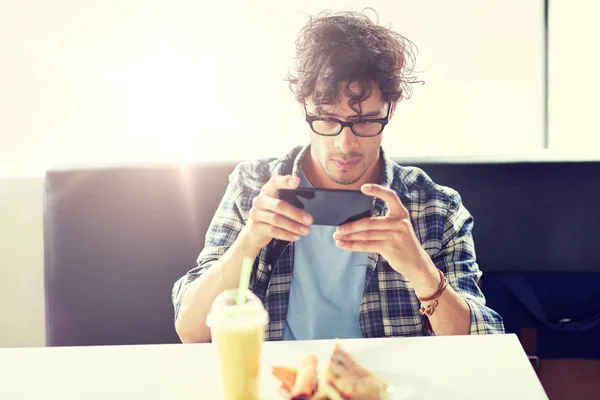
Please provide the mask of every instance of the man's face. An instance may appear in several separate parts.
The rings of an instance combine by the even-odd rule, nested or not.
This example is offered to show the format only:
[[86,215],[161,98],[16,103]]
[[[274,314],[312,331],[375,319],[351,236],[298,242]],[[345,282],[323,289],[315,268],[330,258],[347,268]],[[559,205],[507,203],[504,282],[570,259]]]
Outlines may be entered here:
[[[352,185],[358,181],[369,171],[376,167],[379,155],[382,138],[382,134],[372,137],[360,137],[355,135],[349,127],[345,127],[339,135],[327,137],[319,135],[311,131],[310,143],[311,147],[311,155],[314,161],[318,161],[325,174],[335,183],[341,185]],[[373,84],[371,96],[361,103],[362,109],[362,119],[384,118],[387,114],[388,108],[388,103],[384,103],[380,90]],[[344,121],[358,121],[358,114],[348,105],[349,98],[342,92],[336,105],[323,105],[321,117],[330,117]],[[312,115],[318,115],[310,102],[307,107],[308,113]],[[360,90],[357,84],[351,84],[350,88],[354,93]]]

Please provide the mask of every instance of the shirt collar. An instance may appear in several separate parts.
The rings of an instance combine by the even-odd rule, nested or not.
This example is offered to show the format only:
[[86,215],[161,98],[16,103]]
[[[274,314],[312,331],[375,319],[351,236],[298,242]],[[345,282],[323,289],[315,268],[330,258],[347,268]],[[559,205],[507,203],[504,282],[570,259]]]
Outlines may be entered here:
[[292,172],[292,176],[299,176],[299,174],[301,167],[302,162],[306,155],[309,154],[310,149],[310,145],[307,145],[302,148],[301,148],[296,157],[293,164]]
[[380,155],[383,161],[381,175],[381,179],[380,184],[384,187],[391,188],[393,183],[395,167],[394,169],[395,162],[392,159],[388,157],[382,147],[380,150]]

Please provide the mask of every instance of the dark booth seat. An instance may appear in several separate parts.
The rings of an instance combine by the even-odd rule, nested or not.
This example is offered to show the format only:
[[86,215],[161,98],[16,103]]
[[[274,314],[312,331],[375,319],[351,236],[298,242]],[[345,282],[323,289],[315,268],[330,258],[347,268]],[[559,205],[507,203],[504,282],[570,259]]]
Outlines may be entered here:
[[[179,342],[174,330],[171,291],[174,282],[191,268],[204,243],[204,234],[223,193],[235,163],[207,163],[191,165],[115,166],[99,168],[50,170],[46,177],[45,212],[45,260],[48,346],[169,343]],[[474,236],[479,265],[484,272],[483,287],[485,291],[487,277],[506,272],[557,272],[600,273],[599,229],[600,225],[600,162],[529,162],[451,163],[418,163],[438,183],[455,188],[462,196],[464,203],[475,217]],[[502,308],[502,297],[491,299],[490,306]],[[510,315],[503,315],[510,327]]]

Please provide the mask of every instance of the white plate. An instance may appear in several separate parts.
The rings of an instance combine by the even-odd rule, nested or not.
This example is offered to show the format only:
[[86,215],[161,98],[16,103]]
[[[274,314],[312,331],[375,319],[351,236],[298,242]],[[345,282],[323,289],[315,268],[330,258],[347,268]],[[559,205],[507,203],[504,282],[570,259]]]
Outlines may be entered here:
[[396,373],[392,373],[383,371],[373,370],[374,373],[386,382],[389,386],[388,392],[390,393],[389,400],[414,400],[422,398],[429,385],[429,381],[421,377],[417,377],[413,376]]
[[[373,370],[374,373],[386,382],[389,386],[389,400],[417,400],[423,398],[424,394],[429,386],[429,381],[424,378]],[[273,391],[269,390],[261,391],[270,393],[267,397],[263,396],[262,399],[272,398],[289,400],[289,395],[280,385]],[[272,396],[275,391],[278,397]]]

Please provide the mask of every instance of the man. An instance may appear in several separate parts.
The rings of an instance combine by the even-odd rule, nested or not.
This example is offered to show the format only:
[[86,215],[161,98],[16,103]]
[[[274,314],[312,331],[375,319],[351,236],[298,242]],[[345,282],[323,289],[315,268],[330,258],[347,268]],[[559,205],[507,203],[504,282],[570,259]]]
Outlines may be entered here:
[[[393,116],[397,102],[406,97],[410,82],[411,42],[359,13],[324,14],[310,20],[300,33],[297,43],[297,76],[290,77],[291,87],[304,110],[310,130],[310,145],[295,149],[283,158],[240,163],[230,176],[229,185],[206,235],[206,244],[197,261],[198,265],[176,283],[173,290],[177,332],[183,342],[206,342],[212,340],[205,319],[213,301],[221,291],[237,287],[243,258],[256,259],[249,287],[263,302],[270,316],[265,333],[266,340],[280,340],[366,337],[500,333],[504,331],[501,316],[485,306],[485,300],[477,285],[481,273],[476,262],[471,230],[473,221],[455,190],[435,184],[421,169],[399,165],[387,157],[381,147],[383,129]],[[338,227],[312,226],[312,216],[277,198],[278,190],[301,186],[359,190],[374,198],[373,216]]]

